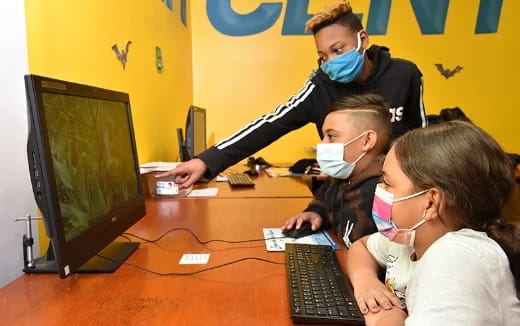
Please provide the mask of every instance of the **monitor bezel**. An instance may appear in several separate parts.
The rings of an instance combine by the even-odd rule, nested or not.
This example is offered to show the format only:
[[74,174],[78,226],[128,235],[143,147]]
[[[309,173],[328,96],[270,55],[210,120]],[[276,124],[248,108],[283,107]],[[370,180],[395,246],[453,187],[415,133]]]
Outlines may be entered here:
[[[118,237],[126,230],[146,214],[144,195],[140,177],[139,164],[129,97],[127,93],[41,76],[29,74],[24,76],[26,88],[29,131],[27,146],[28,162],[34,196],[37,204],[41,212],[47,234],[50,240],[54,255],[57,271],[62,279],[77,270],[85,263]],[[137,198],[121,207],[108,213],[105,218],[97,223],[92,227],[69,241],[65,241],[64,229],[60,209],[55,176],[52,165],[52,161],[42,96],[42,92],[84,97],[121,102],[125,103],[127,119],[129,129],[138,193]]]

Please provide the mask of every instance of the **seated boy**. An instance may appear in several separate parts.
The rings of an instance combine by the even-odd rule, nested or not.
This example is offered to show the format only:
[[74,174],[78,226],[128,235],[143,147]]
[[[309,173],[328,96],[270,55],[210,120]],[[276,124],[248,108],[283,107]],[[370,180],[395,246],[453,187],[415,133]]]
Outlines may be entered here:
[[342,239],[347,247],[355,240],[377,230],[372,218],[371,212],[375,188],[380,176],[385,153],[388,147],[392,131],[391,117],[387,105],[381,96],[374,94],[364,94],[345,97],[333,104],[326,115],[322,129],[324,137],[321,144],[317,145],[317,159],[322,172],[330,176],[316,192],[312,201],[304,211],[288,219],[282,227],[282,230],[299,229],[304,222],[311,223],[312,230],[316,231],[320,228],[332,226],[337,235]]

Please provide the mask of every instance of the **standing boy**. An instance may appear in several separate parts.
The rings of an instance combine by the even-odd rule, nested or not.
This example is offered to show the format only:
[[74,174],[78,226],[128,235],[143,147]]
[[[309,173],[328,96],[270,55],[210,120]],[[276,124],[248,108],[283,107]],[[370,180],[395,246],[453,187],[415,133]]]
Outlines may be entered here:
[[368,35],[348,2],[340,1],[318,13],[306,23],[306,29],[313,32],[318,55],[319,69],[304,85],[300,91],[291,97],[287,103],[279,105],[272,113],[266,114],[253,121],[226,139],[222,140],[193,159],[164,174],[175,176],[175,182],[184,187],[189,187],[202,176],[211,179],[230,166],[264,148],[282,136],[311,122],[315,124],[321,139],[322,125],[329,107],[342,97],[359,94],[375,93],[381,95],[388,104],[392,118],[394,137],[402,134],[411,129],[427,126],[422,97],[422,74],[412,62],[401,59],[390,58],[389,48],[374,45],[368,48]]

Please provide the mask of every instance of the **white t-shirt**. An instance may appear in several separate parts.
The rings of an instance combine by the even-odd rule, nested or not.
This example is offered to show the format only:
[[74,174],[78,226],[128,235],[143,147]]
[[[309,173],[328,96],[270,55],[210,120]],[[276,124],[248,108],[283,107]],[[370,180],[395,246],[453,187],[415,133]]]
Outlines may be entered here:
[[404,291],[409,316],[406,320],[406,325],[461,325],[465,326],[478,325],[520,325],[520,301],[516,296],[514,281],[506,254],[498,244],[484,233],[468,229],[463,229],[456,232],[449,232],[432,244],[418,262],[410,261],[413,249],[390,241],[379,233],[374,234],[369,237],[367,245],[369,251],[380,265],[387,269],[387,285],[394,284],[393,290],[400,298]]
[[368,250],[380,266],[386,270],[385,281],[386,287],[399,298],[403,301],[405,301],[406,291],[412,272],[414,269],[417,262],[412,261],[411,257],[414,252],[414,248],[392,242],[378,232],[369,236],[367,244]]

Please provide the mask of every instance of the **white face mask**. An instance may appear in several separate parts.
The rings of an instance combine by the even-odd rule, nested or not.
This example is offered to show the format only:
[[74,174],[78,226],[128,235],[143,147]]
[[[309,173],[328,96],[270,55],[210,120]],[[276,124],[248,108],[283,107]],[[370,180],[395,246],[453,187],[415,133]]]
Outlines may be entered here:
[[322,172],[332,177],[340,179],[347,179],[351,174],[355,167],[357,162],[363,158],[366,152],[364,152],[353,162],[348,162],[344,161],[344,148],[348,145],[365,135],[368,132],[364,132],[346,143],[323,143],[317,144],[317,156],[316,158]]

